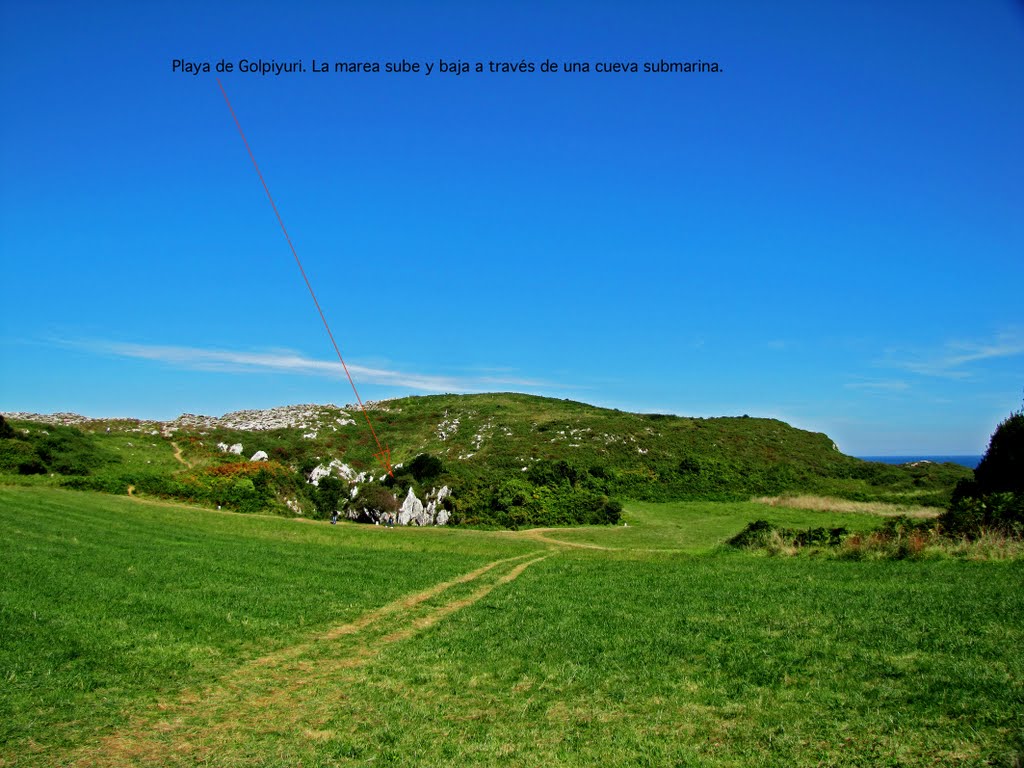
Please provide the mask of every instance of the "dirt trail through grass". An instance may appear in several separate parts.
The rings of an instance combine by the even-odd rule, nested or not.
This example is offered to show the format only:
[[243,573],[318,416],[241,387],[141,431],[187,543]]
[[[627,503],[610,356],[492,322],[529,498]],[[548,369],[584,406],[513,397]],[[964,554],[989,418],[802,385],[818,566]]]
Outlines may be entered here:
[[313,740],[330,738],[334,733],[323,729],[346,704],[346,692],[358,683],[360,669],[393,644],[419,633],[459,610],[472,605],[553,553],[549,550],[497,560],[455,578],[401,598],[299,644],[285,648],[245,664],[202,692],[186,692],[174,703],[158,704],[156,711],[134,717],[130,723],[86,749],[77,752],[63,765],[88,766],[188,765],[245,762],[254,756],[238,754],[261,735],[278,732],[286,739],[300,733]]
[[568,540],[558,539],[545,534],[556,532],[567,530],[563,528],[534,528],[517,532],[513,535],[531,539],[541,543],[564,547],[600,550],[609,550],[613,548],[585,542],[577,542]]
[[176,460],[187,468],[192,469],[193,464],[185,459],[183,455],[180,447],[177,443],[172,441],[170,444]]

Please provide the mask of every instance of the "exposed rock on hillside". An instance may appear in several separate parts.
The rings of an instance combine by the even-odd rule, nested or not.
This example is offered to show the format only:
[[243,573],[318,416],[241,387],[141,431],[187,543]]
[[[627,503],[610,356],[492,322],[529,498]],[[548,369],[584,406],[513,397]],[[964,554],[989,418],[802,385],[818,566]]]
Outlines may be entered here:
[[348,418],[350,414],[334,405],[301,404],[271,408],[266,410],[244,410],[228,413],[221,417],[190,414],[183,414],[170,423],[174,426],[206,429],[223,428],[250,431],[262,431],[289,428],[297,428],[309,430],[319,427],[322,422],[329,419]]
[[[70,412],[43,414],[19,412],[3,414],[5,418],[60,425],[87,425],[97,422],[123,422],[135,426],[155,426],[168,433],[183,429],[203,431],[218,428],[251,431],[261,431],[296,428],[314,431],[325,423],[340,426],[356,424],[349,412],[353,407],[346,405],[347,410],[331,404],[299,404],[272,408],[264,410],[244,410],[228,413],[220,417],[185,413],[170,421],[125,419],[93,418]],[[369,401],[365,403],[368,410],[388,410],[381,402]]]
[[[410,487],[402,504],[396,513],[361,505],[357,500],[351,504],[347,513],[348,519],[377,524],[384,524],[426,526],[442,526],[448,524],[450,517],[449,511],[441,507],[441,501],[452,493],[446,485],[439,489],[433,488],[426,495],[426,504],[416,496],[414,490]],[[353,486],[353,499],[358,498],[358,486]]]
[[313,469],[308,478],[309,483],[315,486],[319,485],[320,480],[333,474],[337,475],[341,479],[351,483],[364,482],[366,473],[356,473],[354,469],[338,459],[334,459],[327,464],[323,464],[319,465]]
[[398,514],[396,522],[400,525],[405,525],[414,524],[419,525],[430,524],[423,521],[424,509],[422,502],[415,495],[411,486]]

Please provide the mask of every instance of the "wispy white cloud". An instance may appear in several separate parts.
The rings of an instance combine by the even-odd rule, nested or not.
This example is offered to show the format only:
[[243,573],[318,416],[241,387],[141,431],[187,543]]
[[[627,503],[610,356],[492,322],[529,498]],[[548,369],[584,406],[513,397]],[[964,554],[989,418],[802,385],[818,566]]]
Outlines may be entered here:
[[[156,361],[180,369],[242,374],[261,373],[275,373],[345,378],[344,369],[338,361],[311,358],[291,350],[243,351],[170,345],[159,345],[104,341],[61,341],[62,345],[88,349],[104,355]],[[517,377],[513,375],[451,376],[417,373],[384,367],[346,363],[349,371],[358,384],[366,383],[400,387],[426,392],[475,392],[486,391],[497,386],[566,389],[570,387],[541,380]]]
[[909,384],[903,380],[871,379],[861,379],[859,380],[846,383],[844,387],[850,389],[857,389],[882,392],[897,392],[909,389]]
[[893,351],[882,361],[883,365],[908,371],[919,375],[952,379],[966,379],[972,377],[976,364],[1004,358],[1010,358],[1024,355],[1024,334],[1018,329],[1001,332],[989,341],[968,341],[960,340],[948,342],[940,350],[914,351]]

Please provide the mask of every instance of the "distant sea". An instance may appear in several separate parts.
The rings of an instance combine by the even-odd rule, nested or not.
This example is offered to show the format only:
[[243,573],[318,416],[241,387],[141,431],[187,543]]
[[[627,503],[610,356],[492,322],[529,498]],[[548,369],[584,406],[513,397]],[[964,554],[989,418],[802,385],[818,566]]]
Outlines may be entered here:
[[936,463],[950,462],[962,465],[972,469],[976,468],[982,457],[981,455],[905,455],[903,456],[864,456],[856,457],[863,460],[891,464],[902,464],[919,461],[928,461]]

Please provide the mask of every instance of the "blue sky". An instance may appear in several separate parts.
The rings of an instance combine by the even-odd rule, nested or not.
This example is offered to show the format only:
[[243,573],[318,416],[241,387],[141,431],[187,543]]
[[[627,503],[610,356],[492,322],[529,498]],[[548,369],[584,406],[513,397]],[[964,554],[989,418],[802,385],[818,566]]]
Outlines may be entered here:
[[849,454],[981,453],[995,424],[1020,404],[1024,380],[1024,4],[1019,2],[427,3],[63,3],[11,1],[1,5],[0,244],[5,288],[0,316],[0,410],[162,418],[299,402],[351,402],[353,398],[212,74],[174,74],[171,60],[380,61],[718,61],[721,74],[373,74],[221,75],[230,98],[364,399],[453,391],[525,391],[638,411],[775,417],[830,435]]

